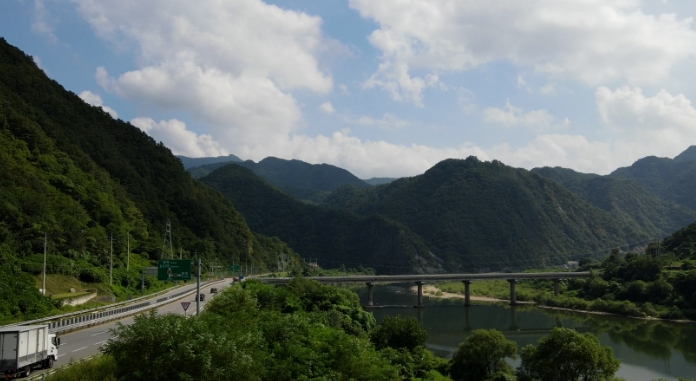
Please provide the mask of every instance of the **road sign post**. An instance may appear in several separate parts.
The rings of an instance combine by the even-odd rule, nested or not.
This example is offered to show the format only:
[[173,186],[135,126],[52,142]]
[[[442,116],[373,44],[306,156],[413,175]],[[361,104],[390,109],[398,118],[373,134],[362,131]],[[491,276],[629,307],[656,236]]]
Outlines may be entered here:
[[185,317],[187,316],[186,312],[189,306],[190,306],[190,302],[181,302],[181,304],[185,313]]
[[189,280],[191,276],[191,259],[175,260],[171,259],[169,260],[158,260],[157,272],[158,280],[168,280],[172,281],[181,280]]

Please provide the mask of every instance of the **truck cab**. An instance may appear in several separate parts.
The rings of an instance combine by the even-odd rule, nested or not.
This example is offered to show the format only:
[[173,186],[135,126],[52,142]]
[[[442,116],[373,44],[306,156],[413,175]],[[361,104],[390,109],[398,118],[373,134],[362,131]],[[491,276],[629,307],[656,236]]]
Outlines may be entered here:
[[31,374],[34,368],[49,368],[53,367],[54,363],[58,358],[58,348],[60,344],[60,339],[54,333],[49,333],[49,329],[48,325],[30,325],[26,326],[10,326],[0,328],[0,374],[4,374],[5,378],[13,378],[21,375],[28,376]]

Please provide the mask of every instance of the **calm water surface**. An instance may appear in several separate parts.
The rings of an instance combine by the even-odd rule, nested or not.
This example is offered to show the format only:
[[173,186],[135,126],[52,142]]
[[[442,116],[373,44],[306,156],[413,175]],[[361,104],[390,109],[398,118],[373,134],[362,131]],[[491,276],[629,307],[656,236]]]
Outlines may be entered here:
[[[470,308],[463,307],[463,299],[442,300],[424,297],[424,309],[411,308],[416,302],[416,296],[408,292],[411,284],[375,285],[373,292],[375,304],[385,307],[372,310],[379,323],[384,316],[399,315],[416,317],[428,332],[427,346],[440,357],[451,357],[458,345],[475,329],[497,329],[502,331],[508,339],[517,342],[518,348],[530,344],[534,344],[542,337],[547,335],[554,326],[573,328],[581,332],[589,332],[597,336],[603,345],[609,345],[623,364],[616,375],[630,381],[649,381],[661,378],[672,380],[679,378],[696,378],[696,327],[691,325],[659,322],[609,316],[562,312],[525,306],[511,307],[504,304],[491,304],[475,302]],[[356,289],[363,304],[367,302],[366,288]]]

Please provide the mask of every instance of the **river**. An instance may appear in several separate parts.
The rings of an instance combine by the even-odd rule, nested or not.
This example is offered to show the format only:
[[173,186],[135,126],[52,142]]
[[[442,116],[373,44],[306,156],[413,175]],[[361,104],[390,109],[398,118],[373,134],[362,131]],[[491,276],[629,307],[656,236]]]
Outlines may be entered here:
[[[416,317],[428,332],[426,346],[439,356],[450,357],[459,345],[473,330],[494,328],[502,331],[508,339],[515,341],[519,348],[529,344],[535,344],[539,338],[547,335],[554,326],[570,327],[582,332],[590,332],[599,338],[600,342],[613,348],[615,354],[621,361],[621,366],[616,375],[630,381],[649,381],[658,379],[675,380],[679,378],[696,378],[696,326],[690,325],[603,315],[564,312],[527,306],[510,307],[504,303],[489,303],[472,301],[472,307],[464,308],[462,299],[443,299],[424,297],[425,309],[412,308],[416,303],[416,295],[409,293],[410,284],[375,285],[373,292],[375,304],[382,306],[371,310],[379,323],[384,316],[399,315]],[[366,287],[356,290],[363,304],[367,303]]]

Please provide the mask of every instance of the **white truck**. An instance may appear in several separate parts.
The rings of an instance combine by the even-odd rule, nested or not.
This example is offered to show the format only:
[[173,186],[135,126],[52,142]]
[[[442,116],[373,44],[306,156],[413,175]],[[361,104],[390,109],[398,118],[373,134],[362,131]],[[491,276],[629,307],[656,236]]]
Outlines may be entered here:
[[0,375],[4,374],[5,378],[13,378],[21,375],[28,376],[35,367],[51,368],[58,357],[57,348],[60,344],[60,339],[55,334],[49,333],[49,329],[48,325],[28,325],[26,326],[12,326],[0,328]]

